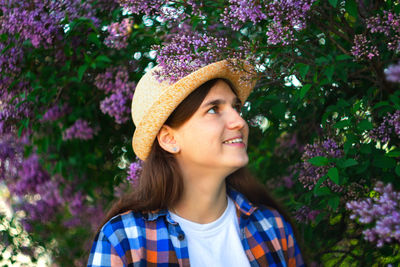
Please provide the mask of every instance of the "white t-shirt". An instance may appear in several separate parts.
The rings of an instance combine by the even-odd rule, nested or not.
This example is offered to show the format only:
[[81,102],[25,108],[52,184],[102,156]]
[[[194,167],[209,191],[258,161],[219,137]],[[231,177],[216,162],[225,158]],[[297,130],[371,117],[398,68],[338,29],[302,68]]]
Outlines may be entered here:
[[232,200],[228,196],[228,204],[226,209],[219,219],[213,222],[205,224],[196,223],[185,219],[170,211],[171,218],[179,224],[187,239],[190,264],[192,266],[237,266],[243,267],[250,266],[249,261],[245,253],[239,237],[239,226],[235,206]]

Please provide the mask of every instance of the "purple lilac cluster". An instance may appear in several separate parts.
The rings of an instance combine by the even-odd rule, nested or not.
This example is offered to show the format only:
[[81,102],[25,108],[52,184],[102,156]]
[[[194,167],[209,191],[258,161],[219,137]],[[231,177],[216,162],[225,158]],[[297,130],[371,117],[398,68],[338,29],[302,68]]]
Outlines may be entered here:
[[187,34],[176,34],[170,38],[170,42],[161,47],[159,46],[154,46],[154,49],[157,50],[157,62],[161,68],[155,73],[160,81],[168,80],[172,83],[194,71],[210,63],[223,59],[223,55],[224,49],[228,46],[228,42],[226,38],[218,38],[194,32],[191,35]]
[[370,136],[373,140],[381,142],[383,144],[389,142],[394,135],[398,138],[400,138],[400,110],[396,110],[393,114],[388,113],[383,119],[382,123],[376,128],[372,129],[369,133]]
[[373,191],[378,194],[374,197],[356,201],[352,201],[346,204],[347,209],[351,211],[352,213],[350,217],[353,220],[357,218],[360,223],[365,224],[373,224],[372,228],[364,230],[365,239],[371,242],[376,242],[378,247],[382,247],[385,243],[390,244],[394,242],[399,243],[400,241],[400,192],[393,191],[393,187],[390,183],[385,186],[382,182],[377,182]]
[[383,15],[379,15],[370,18],[366,20],[367,27],[371,33],[381,33],[385,35],[389,39],[387,43],[388,49],[396,52],[400,51],[400,16],[397,14],[388,11],[384,11]]
[[63,133],[63,140],[77,139],[86,140],[92,139],[94,135],[97,132],[93,128],[89,126],[89,124],[86,120],[78,119],[73,125],[66,129]]
[[25,141],[27,140],[15,138],[15,135],[9,133],[0,135],[0,180],[4,180],[15,181],[18,173],[19,167],[19,163],[18,165],[14,164],[20,162],[23,154]]
[[62,198],[59,192],[60,183],[54,180],[48,180],[48,181],[37,186],[37,192],[41,197],[35,201],[22,201],[21,206],[21,210],[24,210],[28,215],[24,226],[28,231],[31,230],[28,221],[38,221],[44,223],[50,221],[61,207],[64,203]]
[[49,180],[50,178],[49,174],[42,167],[39,161],[38,155],[33,154],[22,161],[21,165],[18,171],[18,175],[19,177],[18,181],[13,184],[9,188],[12,192],[19,196],[22,196],[29,193],[38,193],[38,186],[39,186]]
[[[13,76],[20,72],[21,68],[21,63],[23,59],[23,51],[21,46],[16,45],[15,40],[12,39],[14,38],[10,38],[7,42],[0,42],[0,51],[4,51],[0,54],[0,73],[5,74],[6,72],[9,76]],[[2,87],[2,83],[0,83],[0,87]]]
[[400,83],[400,63],[397,63],[399,64],[389,66],[385,71],[386,79],[388,81],[396,83]]
[[310,207],[306,206],[302,206],[302,207],[295,211],[294,216],[295,220],[301,223],[307,223],[314,222],[316,218],[320,212],[319,210],[311,210]]
[[225,9],[221,19],[224,25],[229,26],[234,30],[239,30],[244,22],[250,21],[254,24],[266,19],[269,22],[267,34],[269,44],[276,44],[281,43],[285,46],[295,40],[295,31],[300,31],[306,27],[306,21],[312,4],[315,0],[298,0],[270,1],[263,6],[260,1],[229,0],[229,4]]
[[104,42],[108,47],[117,49],[118,50],[122,49],[127,47],[128,43],[128,39],[132,30],[132,26],[133,22],[132,19],[125,18],[119,24],[118,22],[110,24],[107,29],[109,34],[109,35],[105,40]]
[[61,39],[63,32],[61,21],[66,17],[70,20],[84,16],[91,18],[95,18],[92,13],[90,4],[87,2],[81,4],[81,0],[53,1],[49,0],[41,1],[36,0],[32,1],[25,0],[19,1],[14,1],[0,0],[0,9],[3,14],[0,23],[0,34],[9,34],[12,36],[17,33],[19,34],[21,40],[30,40],[33,46],[37,48],[41,45],[46,47]]
[[[27,231],[32,231],[30,222],[37,222],[46,223],[52,220],[56,214],[68,206],[72,218],[65,221],[63,226],[70,228],[82,225],[91,225],[93,230],[96,228],[104,215],[101,206],[94,206],[86,203],[86,195],[80,191],[76,191],[74,186],[67,182],[61,177],[53,177],[56,179],[52,179],[38,185],[36,193],[41,197],[37,199],[22,198],[19,207],[19,209],[26,212],[27,216],[23,223],[24,227]],[[60,191],[61,183],[65,186],[64,190]]]
[[120,5],[124,8],[130,12],[134,14],[139,14],[143,13],[147,15],[148,16],[155,15],[159,15],[161,10],[161,7],[165,4],[165,0],[119,0]]
[[135,162],[131,163],[128,170],[128,174],[127,179],[131,184],[136,185],[138,182],[142,168],[143,162],[139,159],[138,158]]
[[[30,108],[33,103],[26,101],[18,105],[18,103],[22,102],[31,90],[28,83],[22,81],[16,84],[15,84],[12,90],[8,90],[8,87],[3,87],[4,84],[0,84],[0,133],[4,134],[13,132],[15,127],[15,121],[23,119],[28,117],[29,118],[33,116]],[[7,81],[9,85],[10,80]]]
[[130,104],[136,85],[134,82],[129,82],[129,74],[127,68],[122,66],[109,68],[103,73],[98,75],[95,79],[95,84],[97,88],[104,91],[108,95],[105,99],[100,102],[100,108],[103,113],[107,114],[115,119],[116,123],[122,124],[129,120],[130,116]]
[[379,52],[377,46],[373,45],[372,45],[371,41],[367,40],[367,37],[363,34],[359,34],[354,36],[354,43],[351,50],[352,55],[354,56],[356,60],[368,59],[370,60],[375,57],[379,57]]
[[[343,151],[334,140],[328,139],[322,142],[317,142],[311,145],[309,144],[305,146],[303,155],[301,156],[302,162],[299,172],[299,181],[303,184],[305,188],[312,190],[317,183],[320,178],[327,174],[328,170],[334,165],[332,163],[325,166],[315,166],[308,162],[309,159],[319,156],[330,158],[341,158],[343,155]],[[341,192],[344,188],[336,184],[329,179],[324,181],[322,185],[329,187],[332,191],[337,192]]]
[[41,119],[41,122],[49,122],[54,121],[66,115],[70,110],[70,109],[67,104],[60,106],[56,104],[48,109],[47,109],[45,113]]

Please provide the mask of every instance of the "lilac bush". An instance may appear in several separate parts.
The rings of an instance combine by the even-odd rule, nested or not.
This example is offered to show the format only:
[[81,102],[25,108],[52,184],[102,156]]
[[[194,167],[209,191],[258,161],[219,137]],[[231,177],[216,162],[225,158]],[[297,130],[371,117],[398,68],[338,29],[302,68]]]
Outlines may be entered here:
[[398,139],[400,138],[400,110],[398,110],[392,114],[388,113],[384,118],[383,116],[383,120],[380,125],[376,128],[372,129],[369,134],[372,139],[376,141],[378,141],[384,144],[391,141],[394,137]]
[[127,67],[118,67],[116,68],[109,68],[103,73],[96,76],[95,83],[98,89],[102,90],[108,95],[105,99],[100,102],[100,108],[103,113],[107,114],[115,119],[116,123],[121,124],[127,122],[130,118],[130,104],[136,84],[129,81],[128,72]]
[[[302,158],[303,163],[302,164],[299,171],[299,181],[303,184],[304,188],[312,190],[317,183],[319,179],[326,175],[329,169],[335,165],[330,164],[323,166],[316,166],[307,161],[315,157],[340,158],[343,156],[343,151],[336,142],[332,139],[328,139],[321,142],[317,142],[311,145],[309,144],[305,146]],[[343,191],[343,188],[332,181],[328,179],[322,183],[328,187],[332,190],[338,192]]]
[[[396,224],[398,210],[384,206],[383,200],[391,199],[399,189],[399,114],[400,106],[398,58],[399,46],[399,10],[394,1],[339,1],[296,0],[292,1],[209,1],[159,1],[107,0],[25,1],[0,1],[0,178],[11,193],[9,201],[32,238],[32,247],[43,243],[59,266],[83,265],[92,236],[107,207],[124,192],[136,186],[142,163],[136,160],[130,148],[134,129],[130,119],[130,104],[137,80],[154,65],[161,65],[157,78],[175,81],[202,66],[218,60],[228,59],[234,68],[238,58],[256,66],[249,71],[260,80],[241,111],[244,118],[252,122],[262,117],[266,127],[251,123],[251,137],[249,141],[249,169],[282,200],[297,222],[294,226],[299,228],[312,261],[331,266],[398,265],[400,252]],[[350,216],[360,222],[365,216],[345,207],[353,201],[370,203],[363,208],[375,212],[370,223],[354,223]],[[376,179],[392,185],[373,196]],[[123,155],[130,164],[118,165],[117,160]]]
[[400,193],[393,190],[393,187],[390,183],[385,186],[383,182],[377,182],[374,188],[374,192],[375,196],[368,198],[350,202],[346,204],[347,209],[352,212],[350,219],[358,219],[358,222],[365,224],[373,224],[373,226],[363,231],[366,240],[376,243],[378,247],[382,247],[386,243],[400,242]]
[[127,47],[128,43],[127,41],[131,32],[132,32],[132,23],[133,23],[131,19],[126,18],[121,21],[121,23],[112,23],[107,29],[109,33],[109,36],[105,39],[105,43],[108,47],[118,49],[122,49]]
[[77,139],[86,140],[92,139],[94,134],[96,133],[96,130],[89,126],[89,124],[86,120],[80,119],[78,119],[73,125],[66,129],[63,133],[63,140]]

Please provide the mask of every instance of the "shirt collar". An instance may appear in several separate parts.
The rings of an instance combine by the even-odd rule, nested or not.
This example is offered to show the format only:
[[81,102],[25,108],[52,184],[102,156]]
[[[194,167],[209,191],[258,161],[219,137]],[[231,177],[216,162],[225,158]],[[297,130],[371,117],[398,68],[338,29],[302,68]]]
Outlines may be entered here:
[[[227,185],[227,194],[233,201],[235,205],[237,210],[238,210],[243,214],[247,216],[249,216],[258,208],[252,204],[245,196],[231,187]],[[165,216],[168,222],[172,224],[177,224],[171,217],[169,213],[168,209],[160,209],[155,211],[144,213],[144,219],[148,221],[155,221],[161,216]]]

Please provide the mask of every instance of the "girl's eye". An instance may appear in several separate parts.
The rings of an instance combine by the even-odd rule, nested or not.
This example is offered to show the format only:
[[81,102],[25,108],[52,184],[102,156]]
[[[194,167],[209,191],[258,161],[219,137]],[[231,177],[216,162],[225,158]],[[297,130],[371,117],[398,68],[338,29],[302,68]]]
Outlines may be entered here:
[[207,112],[207,113],[212,114],[216,114],[217,112],[217,107],[214,107],[210,108]]

